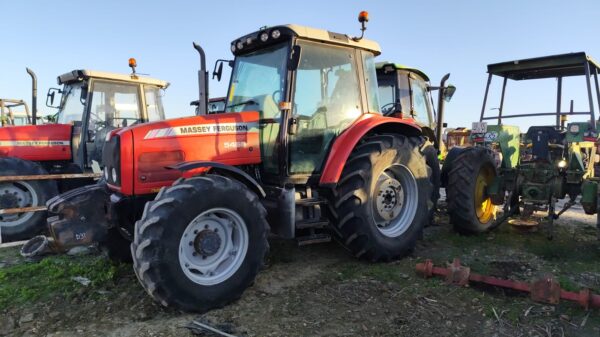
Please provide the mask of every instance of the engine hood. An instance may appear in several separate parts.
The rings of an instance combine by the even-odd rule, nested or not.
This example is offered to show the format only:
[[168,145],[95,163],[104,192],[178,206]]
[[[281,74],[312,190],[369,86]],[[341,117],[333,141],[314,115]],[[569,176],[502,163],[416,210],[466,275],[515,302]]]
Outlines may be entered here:
[[68,124],[47,124],[44,125],[9,126],[0,128],[0,156],[7,156],[20,158],[25,160],[40,161],[48,161],[71,160],[71,138],[73,126]]

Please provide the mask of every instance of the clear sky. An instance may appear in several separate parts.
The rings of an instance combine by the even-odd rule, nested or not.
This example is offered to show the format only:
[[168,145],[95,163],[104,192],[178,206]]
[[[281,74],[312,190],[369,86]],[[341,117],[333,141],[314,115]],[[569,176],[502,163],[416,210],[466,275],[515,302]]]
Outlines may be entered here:
[[[379,42],[383,52],[378,60],[389,60],[423,69],[436,84],[446,72],[452,73],[450,82],[459,88],[447,108],[447,120],[450,126],[468,125],[479,118],[487,74],[485,65],[495,62],[569,52],[585,51],[600,60],[600,22],[597,18],[600,8],[600,0],[508,0],[350,1],[346,0],[326,1],[307,0],[297,1],[182,1],[178,0],[160,1],[43,1],[2,1],[2,18],[0,22],[0,97],[30,99],[30,81],[24,67],[31,67],[38,75],[41,113],[54,112],[44,105],[47,88],[56,86],[56,76],[70,70],[83,68],[128,73],[127,58],[137,57],[138,71],[172,82],[164,99],[168,117],[188,115],[194,113],[188,103],[197,98],[198,58],[191,41],[197,41],[205,48],[210,69],[217,58],[231,58],[230,42],[236,38],[264,26],[293,23],[354,35],[359,33],[357,15],[360,10],[369,10],[370,16],[366,37]],[[538,85],[508,87],[505,112],[552,111],[555,106],[555,82],[550,80]],[[566,88],[563,109],[568,109],[568,100],[575,99],[575,110],[588,110],[583,79],[572,81],[574,90]],[[227,82],[210,81],[211,97],[226,95]],[[497,101],[491,101],[488,108],[498,107]]]

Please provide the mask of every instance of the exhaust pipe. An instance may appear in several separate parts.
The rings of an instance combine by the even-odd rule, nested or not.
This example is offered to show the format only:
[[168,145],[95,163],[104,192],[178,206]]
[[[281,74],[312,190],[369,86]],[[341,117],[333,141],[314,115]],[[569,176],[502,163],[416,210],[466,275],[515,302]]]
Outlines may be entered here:
[[30,68],[26,68],[27,73],[31,76],[32,80],[32,122],[31,120],[32,125],[36,125],[37,123],[37,77],[35,73]]
[[208,73],[206,69],[206,60],[205,53],[201,46],[193,41],[193,47],[198,51],[200,58],[200,70],[198,71],[199,93],[198,109],[197,115],[206,115],[208,111]]
[[446,89],[445,85],[450,76],[449,72],[441,79],[439,92],[438,99],[438,111],[436,131],[436,138],[437,148],[439,151],[441,146],[442,140],[443,131],[444,115],[445,103],[444,96],[444,92]]

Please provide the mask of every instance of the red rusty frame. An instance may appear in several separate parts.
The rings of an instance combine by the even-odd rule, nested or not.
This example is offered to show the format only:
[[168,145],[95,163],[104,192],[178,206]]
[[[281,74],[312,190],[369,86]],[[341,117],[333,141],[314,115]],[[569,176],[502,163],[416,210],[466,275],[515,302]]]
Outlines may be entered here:
[[454,259],[452,264],[449,264],[447,268],[438,267],[434,266],[432,260],[427,260],[423,263],[416,264],[416,271],[418,275],[427,278],[434,276],[440,276],[445,278],[446,283],[462,286],[466,286],[470,282],[475,282],[500,287],[507,288],[530,293],[530,296],[533,301],[551,304],[558,304],[561,298],[562,299],[576,302],[587,310],[591,307],[600,308],[600,295],[592,294],[589,289],[583,289],[578,292],[572,292],[561,289],[559,284],[552,275],[545,276],[530,283],[519,281],[508,280],[474,273],[471,273],[470,268],[462,265],[459,259]]

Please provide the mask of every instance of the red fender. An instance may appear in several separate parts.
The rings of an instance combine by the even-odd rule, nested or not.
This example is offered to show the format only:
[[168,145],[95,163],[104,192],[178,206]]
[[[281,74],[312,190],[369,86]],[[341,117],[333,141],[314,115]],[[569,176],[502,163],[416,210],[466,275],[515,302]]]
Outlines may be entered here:
[[417,136],[421,134],[421,128],[417,125],[413,119],[403,119],[383,116],[379,114],[368,113],[363,115],[339,136],[335,140],[322,173],[320,180],[320,185],[336,185],[339,179],[346,162],[352,151],[361,139],[368,133],[372,131],[376,131],[392,133],[399,133],[412,136]]

